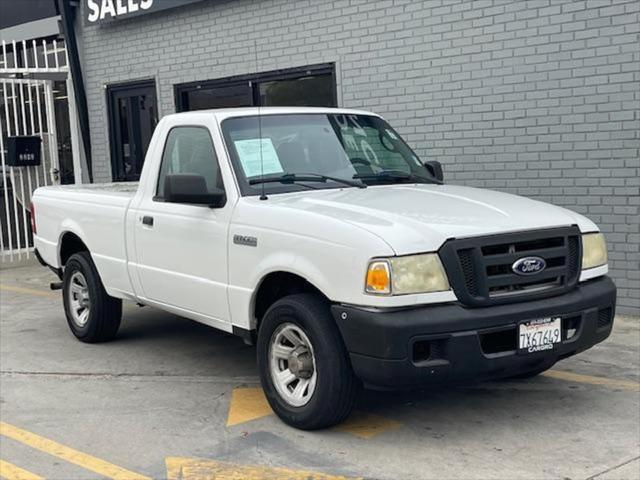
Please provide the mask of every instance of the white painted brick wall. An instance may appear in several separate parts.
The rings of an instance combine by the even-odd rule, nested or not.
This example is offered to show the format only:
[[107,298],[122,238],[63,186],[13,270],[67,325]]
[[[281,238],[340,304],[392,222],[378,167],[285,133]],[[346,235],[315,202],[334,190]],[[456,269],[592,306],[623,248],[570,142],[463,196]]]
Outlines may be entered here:
[[[340,105],[375,110],[385,116],[423,157],[443,161],[448,181],[512,192],[570,208],[591,217],[606,233],[609,244],[612,274],[619,288],[619,309],[623,312],[640,312],[640,133],[640,21],[638,0],[534,1],[294,0],[208,0],[180,9],[161,12],[100,27],[79,25],[84,49],[83,67],[86,79],[96,181],[111,181],[104,84],[148,78],[156,78],[161,115],[174,112],[173,84],[325,62],[336,62]],[[254,39],[259,59],[256,66]]]

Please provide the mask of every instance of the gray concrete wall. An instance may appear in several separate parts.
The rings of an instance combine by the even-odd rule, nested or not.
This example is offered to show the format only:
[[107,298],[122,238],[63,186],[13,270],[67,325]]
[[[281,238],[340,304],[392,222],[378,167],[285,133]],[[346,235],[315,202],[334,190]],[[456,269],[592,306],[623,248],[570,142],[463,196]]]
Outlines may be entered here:
[[155,77],[161,115],[174,112],[173,84],[325,62],[337,63],[339,105],[374,110],[382,114],[403,134],[422,157],[442,160],[449,182],[503,190],[560,205],[585,214],[599,224],[608,238],[611,270],[619,288],[619,310],[626,312],[640,311],[640,181],[639,138],[640,81],[639,2],[635,0],[540,1],[288,0],[205,0],[190,6],[102,26],[80,26],[96,181],[111,181],[104,84]]

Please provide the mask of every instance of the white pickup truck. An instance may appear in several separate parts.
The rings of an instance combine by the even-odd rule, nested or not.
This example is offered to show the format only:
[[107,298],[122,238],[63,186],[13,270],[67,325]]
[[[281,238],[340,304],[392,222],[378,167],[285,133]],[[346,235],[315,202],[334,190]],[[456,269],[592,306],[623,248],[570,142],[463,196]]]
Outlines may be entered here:
[[304,429],[322,428],[339,422],[349,414],[359,387],[395,388],[535,375],[607,338],[613,325],[616,289],[608,276],[606,244],[595,223],[566,209],[499,192],[444,184],[441,165],[435,161],[422,162],[391,126],[376,114],[356,110],[307,108],[264,108],[215,110],[169,115],[158,124],[148,151],[139,184],[86,185],[38,188],[33,198],[33,227],[38,258],[60,276],[69,328],[80,341],[97,342],[113,339],[120,325],[123,299],[155,307],[234,333],[257,345],[257,360],[262,386],[273,409],[286,423]]

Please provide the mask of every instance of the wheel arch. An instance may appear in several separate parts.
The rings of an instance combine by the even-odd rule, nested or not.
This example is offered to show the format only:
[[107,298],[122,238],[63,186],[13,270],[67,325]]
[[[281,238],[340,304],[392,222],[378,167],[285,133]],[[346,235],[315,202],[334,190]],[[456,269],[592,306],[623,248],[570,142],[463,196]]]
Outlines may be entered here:
[[62,268],[73,254],[85,251],[90,252],[90,250],[81,237],[76,232],[69,230],[65,230],[60,236],[58,254],[59,265]]
[[300,274],[285,270],[274,270],[264,275],[260,280],[255,290],[251,300],[250,309],[253,329],[257,332],[262,318],[270,306],[280,299],[288,295],[300,293],[317,293],[329,301],[329,297],[319,288],[312,282]]

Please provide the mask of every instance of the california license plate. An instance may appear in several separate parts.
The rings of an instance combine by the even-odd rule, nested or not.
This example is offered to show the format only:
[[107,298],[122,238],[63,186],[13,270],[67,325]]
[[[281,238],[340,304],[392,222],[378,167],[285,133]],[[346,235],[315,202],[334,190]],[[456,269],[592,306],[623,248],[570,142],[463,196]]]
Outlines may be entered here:
[[530,353],[552,349],[555,344],[561,342],[561,318],[543,318],[545,319],[530,320],[519,325],[519,351],[522,353]]

